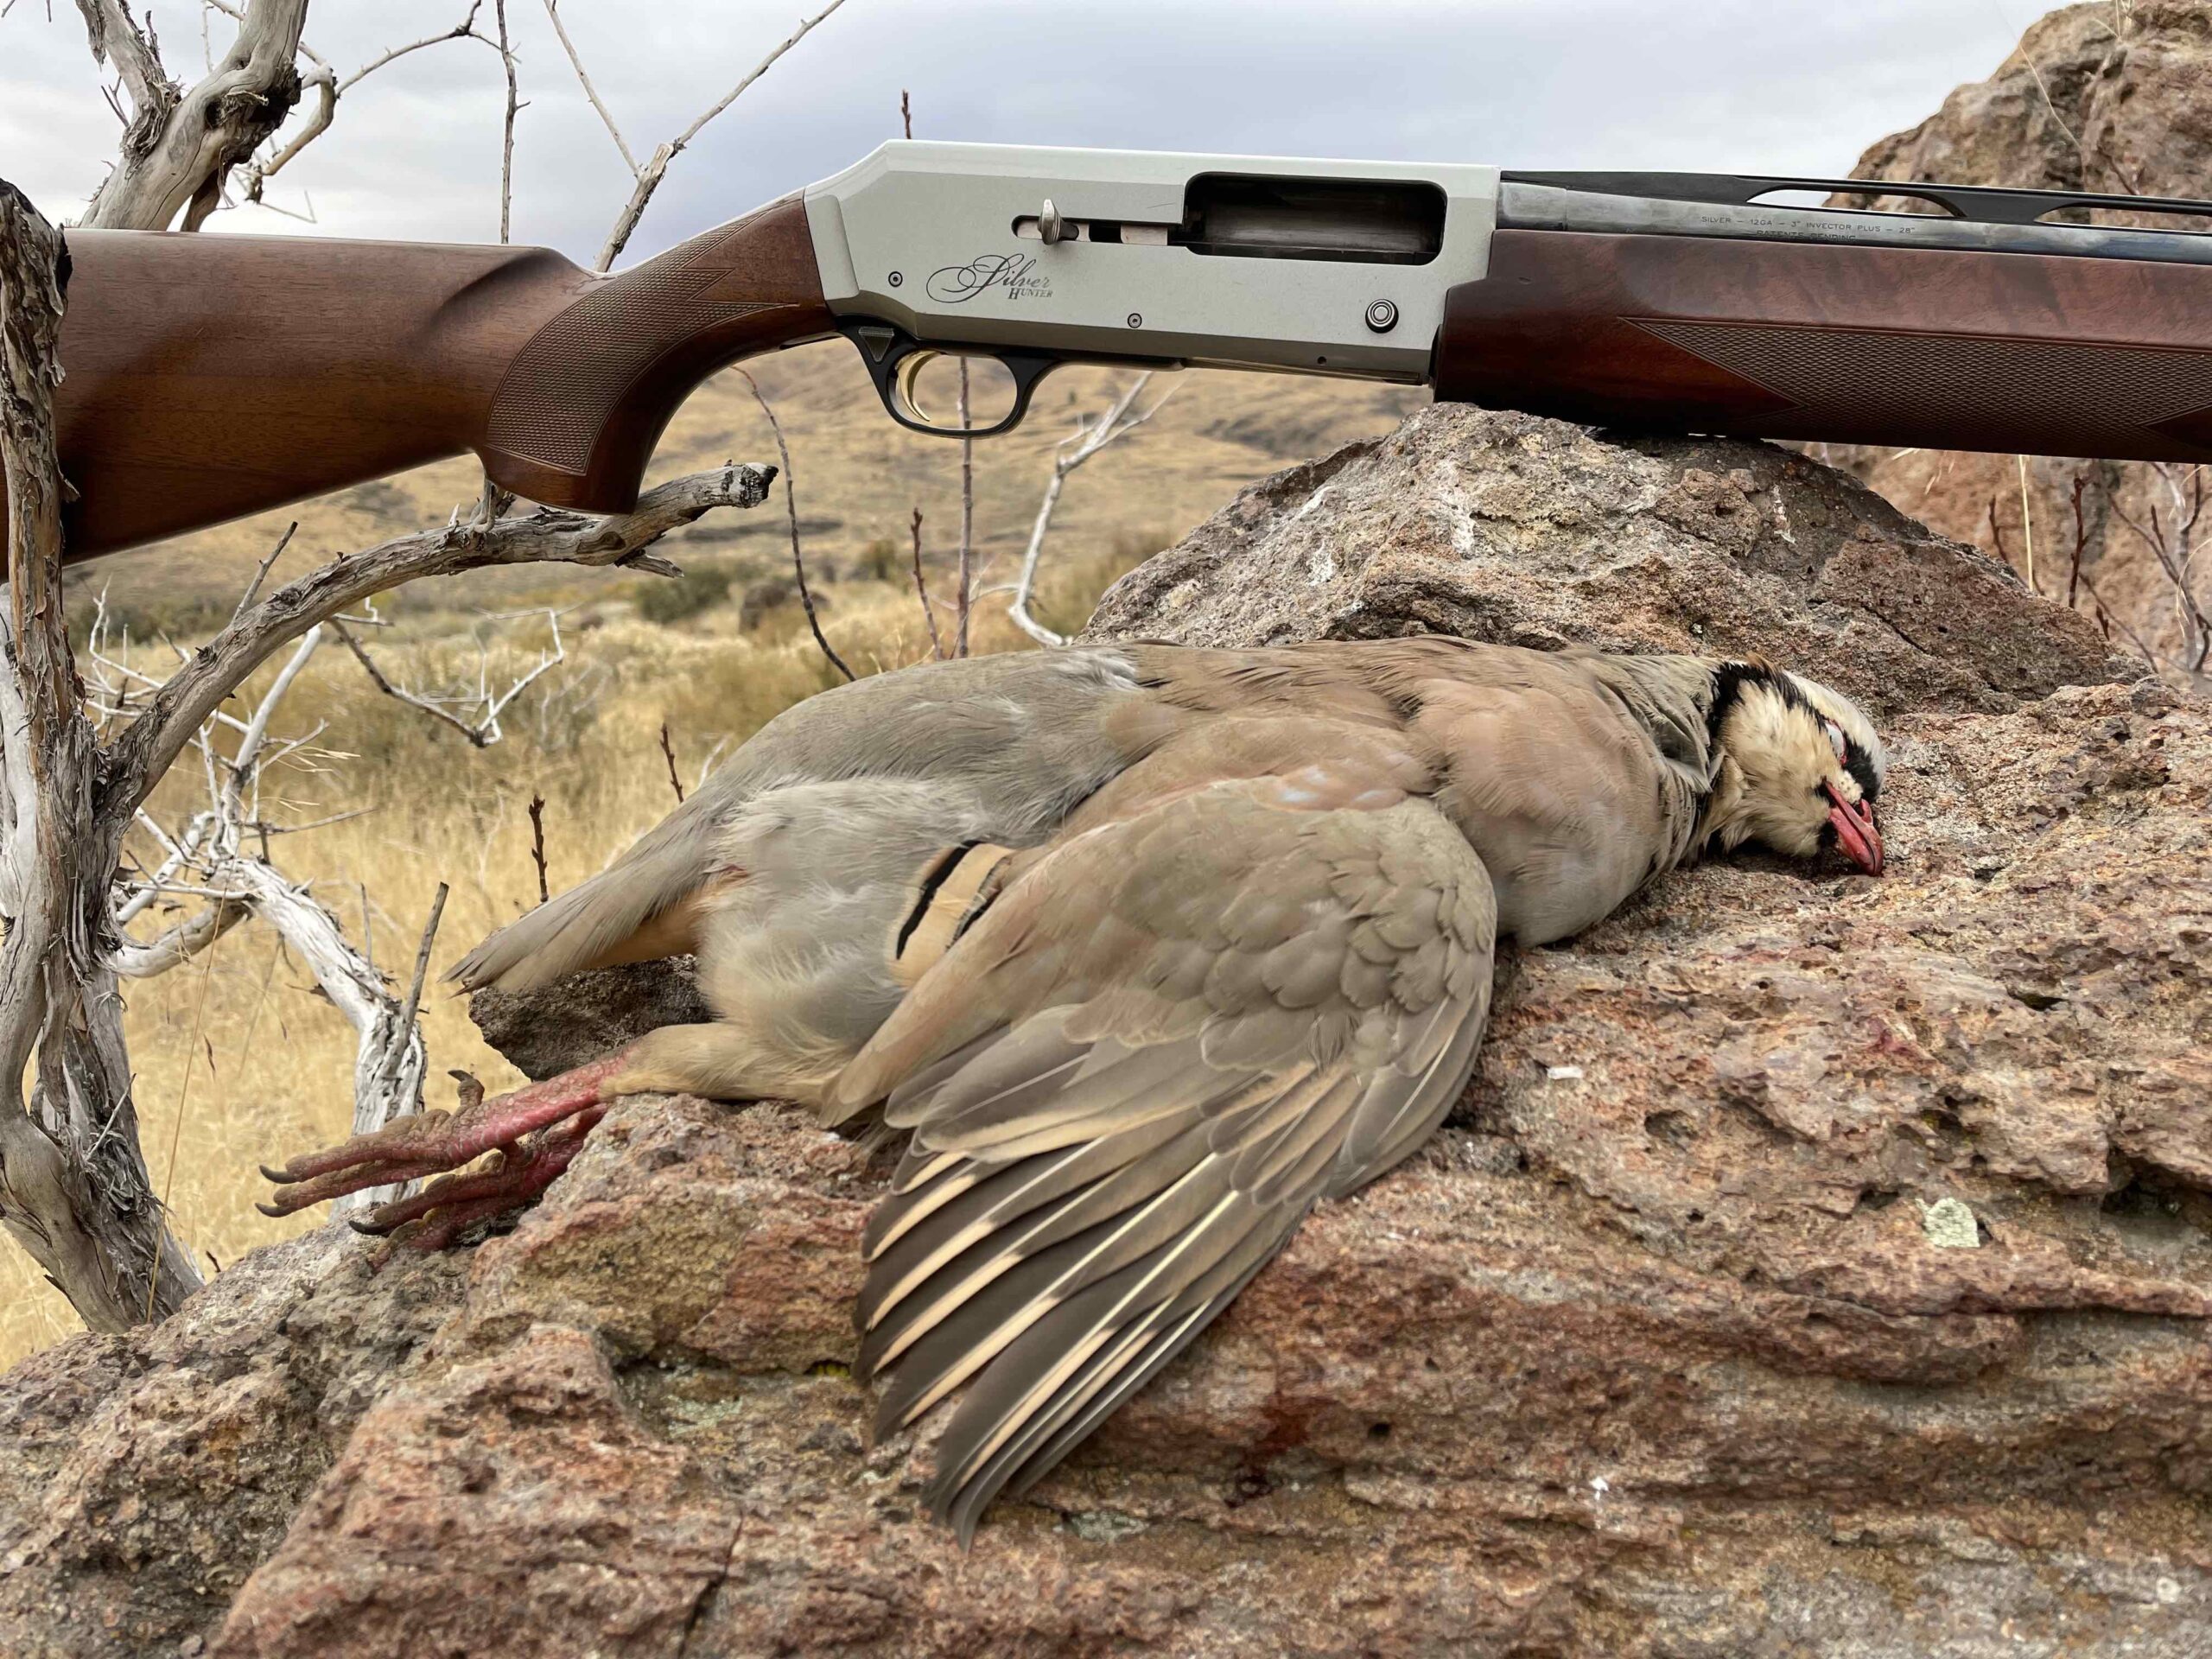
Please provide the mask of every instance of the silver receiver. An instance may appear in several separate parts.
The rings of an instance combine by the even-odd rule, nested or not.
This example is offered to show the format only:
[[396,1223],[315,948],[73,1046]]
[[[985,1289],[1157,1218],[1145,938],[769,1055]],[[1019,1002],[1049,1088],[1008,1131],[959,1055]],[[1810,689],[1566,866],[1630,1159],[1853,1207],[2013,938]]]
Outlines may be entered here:
[[[1409,384],[1426,381],[1446,289],[1484,275],[1500,178],[1495,168],[893,141],[804,194],[826,302],[861,352],[891,415],[912,429],[957,436],[1001,432],[1019,422],[1036,381],[1058,363],[1071,360],[1322,373]],[[963,422],[943,398],[922,399],[936,358],[988,358],[1009,391]]]

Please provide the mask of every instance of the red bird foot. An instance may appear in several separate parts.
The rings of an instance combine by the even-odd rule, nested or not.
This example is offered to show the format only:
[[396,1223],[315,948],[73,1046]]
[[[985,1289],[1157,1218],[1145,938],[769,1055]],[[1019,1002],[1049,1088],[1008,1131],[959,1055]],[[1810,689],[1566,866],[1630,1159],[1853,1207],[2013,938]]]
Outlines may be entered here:
[[[387,1203],[349,1222],[358,1230],[429,1252],[448,1245],[468,1225],[532,1203],[566,1169],[606,1110],[605,1083],[622,1069],[627,1056],[619,1052],[504,1096],[485,1100],[471,1078],[464,1081],[464,1103],[456,1112],[432,1111],[411,1116],[328,1149],[294,1158],[279,1170],[264,1166],[263,1174],[285,1189],[257,1208],[277,1217],[369,1187],[436,1177],[419,1192]],[[466,1167],[488,1152],[496,1157],[479,1168]]]

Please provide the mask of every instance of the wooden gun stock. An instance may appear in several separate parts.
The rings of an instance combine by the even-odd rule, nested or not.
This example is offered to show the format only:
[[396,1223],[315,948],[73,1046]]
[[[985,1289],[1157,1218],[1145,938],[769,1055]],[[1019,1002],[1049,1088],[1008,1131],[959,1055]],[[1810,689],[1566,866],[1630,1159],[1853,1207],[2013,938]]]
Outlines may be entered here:
[[539,502],[598,512],[628,510],[659,432],[698,382],[733,360],[831,332],[803,203],[793,196],[613,276],[594,276],[549,250],[114,232],[73,232],[57,407],[58,454],[76,499],[66,522],[71,561],[150,541],[470,450],[496,482]]
[[1962,250],[1860,246],[1674,235],[1500,229],[1492,239],[1487,277],[1448,291],[1434,365],[1437,396],[1595,423],[1762,437],[2156,461],[2212,461],[2212,265]]

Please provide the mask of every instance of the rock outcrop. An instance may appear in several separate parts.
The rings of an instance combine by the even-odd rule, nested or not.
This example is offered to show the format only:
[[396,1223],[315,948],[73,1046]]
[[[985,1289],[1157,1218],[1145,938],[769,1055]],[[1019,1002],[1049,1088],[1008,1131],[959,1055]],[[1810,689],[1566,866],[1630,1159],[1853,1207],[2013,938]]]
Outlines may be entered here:
[[[1859,159],[1852,176],[2202,200],[2212,175],[2212,130],[2205,87],[2212,79],[2212,6],[2204,0],[2148,0],[2118,7],[2094,1],[2061,9],[2037,21],[1988,79],[1959,87],[1920,125],[1876,142]],[[2041,590],[2094,615],[2177,680],[2205,689],[2207,634],[2175,604],[2183,572],[2200,610],[2212,610],[2212,561],[2189,554],[2203,538],[2202,480],[2188,467],[1821,446],[1822,457],[1844,466],[1942,532],[2001,551],[2023,570],[2033,564]],[[2101,214],[2107,222],[2202,231],[2205,223],[2150,219],[2122,211]]]
[[696,984],[693,960],[689,957],[612,967],[573,975],[560,986],[557,1001],[487,988],[470,997],[468,1013],[487,1043],[531,1080],[543,1080],[662,1026],[701,1023],[713,1017]]
[[1766,655],[1847,692],[1878,717],[1927,706],[2001,712],[2064,685],[2124,679],[2140,668],[2113,654],[2086,616],[2031,603],[2002,562],[1936,535],[1833,468],[1774,447],[1726,440],[1618,437],[1539,417],[1446,404],[1420,411],[1391,434],[1273,476],[1114,586],[1099,605],[1088,635],[1243,645],[1442,631],[1497,644]]
[[[1001,1505],[966,1554],[917,1513],[934,1424],[872,1446],[868,1395],[849,1377],[858,1237],[893,1149],[823,1132],[787,1109],[646,1098],[621,1105],[540,1206],[472,1253],[367,1270],[365,1243],[330,1230],[239,1263],[156,1332],[68,1342],[17,1369],[0,1398],[0,1650],[29,1656],[993,1654],[1849,1656],[2202,1653],[2212,1596],[2212,709],[2122,670],[2091,627],[1817,464],[1758,445],[1610,442],[1552,422],[1434,410],[1397,434],[1268,480],[1109,593],[1093,631],[1235,643],[1447,626],[1489,639],[1770,651],[1880,709],[1894,763],[1884,813],[1893,869],[1878,881],[1745,857],[1677,874],[1585,937],[1509,961],[1477,1078],[1432,1147],[1351,1201],[1324,1209],[1201,1342],[1024,1503]],[[646,976],[594,988],[588,1022],[558,1001],[500,1010],[539,1071],[672,1007]]]

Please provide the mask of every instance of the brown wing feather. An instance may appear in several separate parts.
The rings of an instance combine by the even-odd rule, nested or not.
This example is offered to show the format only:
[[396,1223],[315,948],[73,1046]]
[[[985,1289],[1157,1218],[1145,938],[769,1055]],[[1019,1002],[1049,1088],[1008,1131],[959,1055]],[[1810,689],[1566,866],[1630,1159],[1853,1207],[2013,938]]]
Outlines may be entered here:
[[1034,1481],[1189,1341],[1284,1243],[1321,1195],[1351,1191],[1418,1145],[1463,1084],[1487,1011],[1493,923],[1488,875],[1470,845],[1426,802],[1378,785],[1371,761],[1173,790],[1168,799],[1073,834],[1027,868],[919,984],[839,1083],[848,1104],[888,1096],[888,1118],[916,1134],[906,1165],[869,1229],[870,1276],[860,1304],[863,1368],[885,1376],[879,1425],[887,1431],[967,1388],[941,1443],[931,1502],[966,1535],[1001,1487]]

